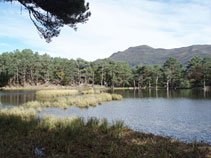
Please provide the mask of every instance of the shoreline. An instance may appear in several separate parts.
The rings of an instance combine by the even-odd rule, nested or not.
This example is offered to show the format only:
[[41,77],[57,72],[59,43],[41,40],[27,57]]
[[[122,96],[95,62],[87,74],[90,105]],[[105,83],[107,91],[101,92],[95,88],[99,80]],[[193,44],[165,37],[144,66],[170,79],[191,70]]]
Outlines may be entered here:
[[122,121],[117,121],[110,125],[106,119],[99,120],[95,118],[91,118],[85,122],[83,118],[68,117],[63,119],[53,116],[47,116],[41,119],[35,117],[36,114],[34,109],[16,109],[10,110],[0,111],[0,138],[2,142],[0,145],[0,155],[6,158],[17,156],[18,157],[33,157],[42,156],[36,154],[35,150],[39,149],[43,156],[48,158],[61,157],[72,157],[76,158],[87,157],[105,157],[126,158],[130,157],[163,158],[211,158],[211,145],[204,143],[199,143],[195,142],[191,143],[187,143],[167,137],[159,136],[153,134],[134,131],[125,126]]
[[[66,90],[64,89],[71,90],[75,90],[73,89],[82,90],[87,90],[91,89],[102,90],[156,90],[156,88],[155,87],[147,88],[149,87],[144,88],[132,87],[117,87],[111,88],[113,87],[108,87],[97,85],[93,86],[95,87],[89,86],[61,86],[51,85],[47,86],[45,85],[41,85],[39,86],[35,86],[17,87],[0,87],[0,91],[15,90],[33,90],[37,91],[38,90]],[[169,89],[170,91],[173,90],[181,90],[194,89],[205,90],[201,87],[196,87],[194,88],[185,88]],[[166,88],[157,88],[157,90],[166,90]],[[208,90],[205,91],[207,91],[211,90],[211,88],[207,87]]]

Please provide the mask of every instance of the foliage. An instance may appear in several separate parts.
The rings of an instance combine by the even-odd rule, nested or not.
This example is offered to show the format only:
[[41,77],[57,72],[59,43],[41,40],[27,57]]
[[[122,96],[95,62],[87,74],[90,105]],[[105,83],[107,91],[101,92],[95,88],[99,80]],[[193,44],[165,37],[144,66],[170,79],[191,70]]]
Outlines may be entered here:
[[0,155],[5,158],[16,157],[40,157],[33,152],[37,148],[42,150],[46,158],[54,158],[58,157],[62,158],[69,157],[79,158],[84,157],[98,157],[102,158],[106,157],[125,158],[131,157],[136,158],[136,157],[159,158],[183,158],[181,157],[190,158],[198,158],[209,157],[210,147],[209,145],[197,144],[196,143],[188,144],[168,138],[133,131],[124,126],[124,125],[120,120],[110,125],[106,119],[99,120],[95,118],[91,118],[86,121],[82,118],[73,117],[61,118],[53,116],[44,116],[42,120],[41,118],[32,116],[30,112],[26,113],[22,112],[17,114],[9,111],[13,111],[13,109],[7,109],[7,111],[0,111]]
[[2,0],[0,1],[11,2],[19,2],[24,8],[28,10],[30,18],[37,29],[40,32],[41,36],[45,38],[47,42],[50,42],[53,37],[57,37],[58,36],[60,32],[60,28],[66,25],[76,30],[77,29],[76,25],[79,23],[84,23],[87,21],[91,14],[88,10],[89,10],[89,3],[85,3],[85,0]]
[[[202,87],[211,86],[211,57],[207,57],[203,58],[196,56],[189,60],[187,66],[182,64],[178,59],[172,57],[166,60],[166,62],[162,65],[155,65],[151,66],[147,65],[141,65],[134,67],[130,67],[126,62],[116,62],[105,58],[101,63],[97,62],[88,62],[80,58],[76,60],[63,58],[53,58],[46,54],[40,56],[37,52],[33,53],[33,50],[25,49],[21,51],[17,50],[13,52],[7,52],[0,55],[0,86],[19,87],[35,86],[44,85],[48,86],[50,84],[64,86],[73,86],[94,87],[94,85],[99,85],[109,87],[122,87],[157,88],[183,88]],[[96,93],[92,90],[87,88],[87,91],[81,91],[85,94]]]

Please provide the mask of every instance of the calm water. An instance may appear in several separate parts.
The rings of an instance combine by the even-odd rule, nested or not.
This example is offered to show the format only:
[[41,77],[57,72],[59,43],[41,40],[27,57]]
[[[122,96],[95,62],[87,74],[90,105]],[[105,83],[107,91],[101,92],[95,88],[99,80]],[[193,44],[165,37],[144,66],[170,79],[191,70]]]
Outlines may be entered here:
[[[189,142],[192,141],[203,141],[211,144],[211,92],[204,93],[203,91],[197,90],[182,90],[170,91],[168,94],[165,90],[155,91],[136,91],[129,90],[125,91],[116,91],[115,93],[123,94],[124,98],[123,101],[117,101],[105,103],[101,105],[94,108],[92,106],[88,109],[80,109],[76,107],[71,107],[68,109],[66,111],[54,108],[45,109],[40,115],[50,114],[54,114],[62,117],[67,116],[81,116],[87,118],[92,117],[103,118],[107,118],[111,122],[115,120],[123,120],[126,125],[135,130],[139,131],[148,132],[160,135],[168,136]],[[33,91],[29,91],[25,92],[0,92],[0,100],[3,105],[19,105],[19,104],[30,100],[34,100],[35,96]]]
[[17,106],[27,102],[30,101],[32,101],[36,99],[35,95],[35,91],[0,91],[0,103],[4,106],[9,106],[13,105]]

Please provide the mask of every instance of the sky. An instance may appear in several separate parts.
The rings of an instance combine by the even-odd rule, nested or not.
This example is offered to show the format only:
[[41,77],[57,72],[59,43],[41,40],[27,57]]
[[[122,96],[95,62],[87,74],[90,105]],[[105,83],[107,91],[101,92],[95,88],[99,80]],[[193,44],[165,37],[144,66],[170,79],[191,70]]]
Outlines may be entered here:
[[54,57],[63,57],[71,59],[81,58],[89,61],[93,61],[100,58],[106,58],[118,51],[122,51],[130,47],[142,45],[147,45],[156,48],[175,48],[199,44],[211,44],[211,0],[126,0],[87,0],[90,4],[90,10],[92,14],[87,23],[78,25],[78,30],[75,31],[67,26],[63,27],[59,37],[53,38],[51,43],[46,43],[45,40],[40,37],[35,27],[30,19],[26,10],[21,11],[21,7],[18,3],[13,4],[4,2],[0,3],[0,53],[11,51],[18,49],[21,50],[25,48],[40,52],[40,54],[46,53]]

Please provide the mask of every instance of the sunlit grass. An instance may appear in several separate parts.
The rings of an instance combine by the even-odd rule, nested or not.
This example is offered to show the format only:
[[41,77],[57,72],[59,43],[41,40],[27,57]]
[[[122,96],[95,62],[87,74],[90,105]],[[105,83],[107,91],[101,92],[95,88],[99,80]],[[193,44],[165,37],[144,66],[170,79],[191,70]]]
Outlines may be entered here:
[[36,93],[36,97],[39,98],[44,98],[42,99],[49,98],[53,98],[61,96],[70,96],[75,95],[79,93],[78,90],[40,90],[42,91],[37,91]]
[[16,107],[15,107],[14,108],[10,108],[9,110],[9,108],[5,108],[1,110],[0,109],[0,114],[6,116],[18,116],[22,118],[30,117],[34,117],[36,114],[36,110],[33,108]]
[[84,95],[85,94],[100,94],[101,93],[100,90],[93,89],[89,89],[87,90],[79,90],[80,93]]
[[101,93],[99,96],[100,99],[102,99],[102,102],[112,101],[112,95],[108,93]]
[[119,100],[119,101],[123,99],[124,98],[120,95],[118,94],[112,94],[112,100]]
[[61,96],[57,97],[54,98],[54,97],[46,101],[47,100],[34,101],[28,102],[22,105],[24,107],[37,109],[39,107],[54,107],[59,108],[66,109],[70,106],[76,106],[82,108],[87,108],[91,106],[94,107],[100,104],[102,104],[102,102],[108,102],[114,100],[121,100],[122,98],[122,96],[117,94],[101,93],[95,94],[97,93],[92,93],[94,94],[85,94],[81,96],[68,97],[64,96],[66,97]]
[[38,101],[30,101],[28,102],[24,104],[23,103],[23,107],[29,108],[33,108],[36,109],[41,106],[41,103]]
[[205,144],[200,144],[194,143],[188,144],[171,139],[153,135],[154,134],[146,134],[139,132],[135,132],[124,126],[123,122],[117,121],[110,125],[106,119],[101,120],[94,118],[86,119],[75,117],[71,117],[59,118],[55,116],[44,116],[43,118],[35,117],[35,111],[30,109],[25,109],[20,107],[16,108],[0,110],[0,154],[2,158],[19,157],[39,157],[39,155],[35,155],[35,149],[38,148],[46,155],[44,157],[54,158],[55,157],[72,157],[76,158],[87,157],[103,157],[126,158],[131,157],[136,158],[140,157],[153,158],[202,158],[209,157],[210,146]]

